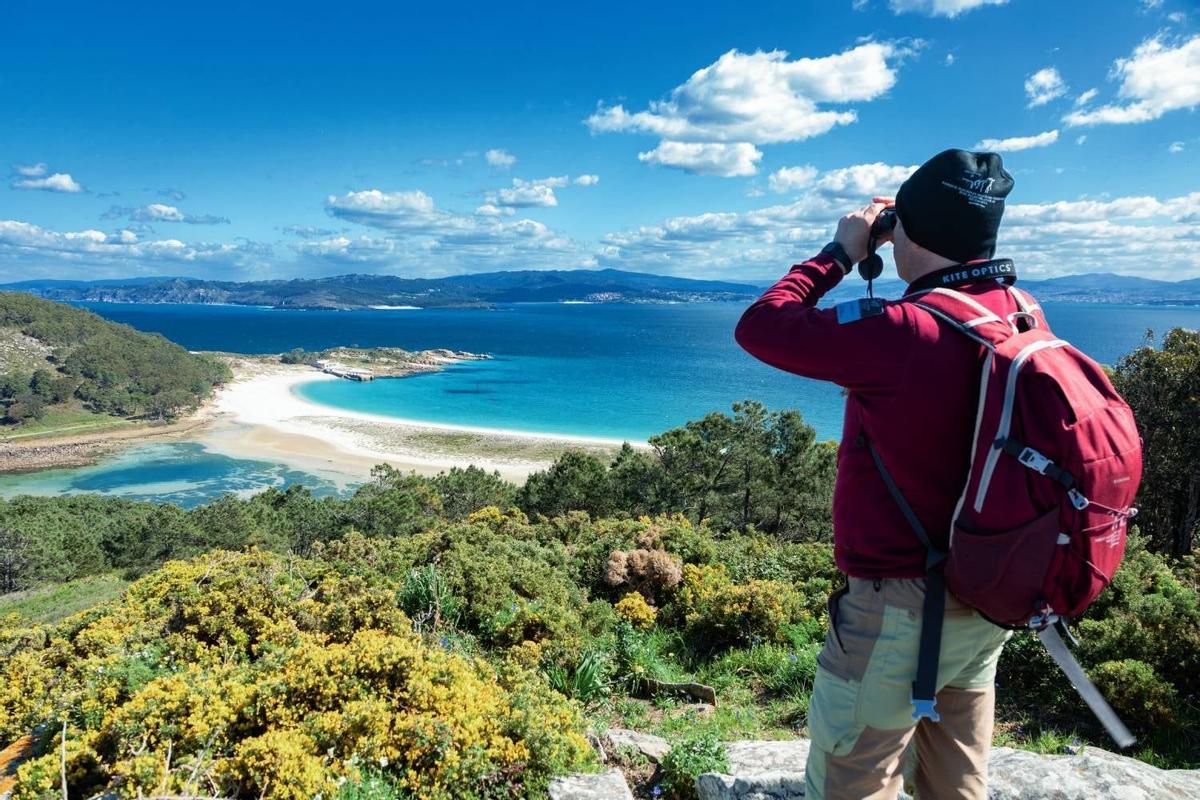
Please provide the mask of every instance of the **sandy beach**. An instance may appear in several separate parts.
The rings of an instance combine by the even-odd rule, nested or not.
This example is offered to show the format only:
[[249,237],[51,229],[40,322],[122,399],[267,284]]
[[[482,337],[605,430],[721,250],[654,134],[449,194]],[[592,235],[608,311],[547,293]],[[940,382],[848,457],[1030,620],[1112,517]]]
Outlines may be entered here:
[[620,440],[508,431],[480,427],[437,424],[338,409],[306,401],[292,391],[301,383],[340,379],[303,365],[286,365],[249,359],[233,361],[235,380],[220,390],[210,405],[213,421],[192,437],[210,450],[234,457],[276,461],[341,482],[361,481],[374,465],[385,462],[398,469],[427,475],[470,464],[499,473],[507,479],[520,482],[531,472],[542,469],[566,449],[584,450],[607,458],[621,446]]

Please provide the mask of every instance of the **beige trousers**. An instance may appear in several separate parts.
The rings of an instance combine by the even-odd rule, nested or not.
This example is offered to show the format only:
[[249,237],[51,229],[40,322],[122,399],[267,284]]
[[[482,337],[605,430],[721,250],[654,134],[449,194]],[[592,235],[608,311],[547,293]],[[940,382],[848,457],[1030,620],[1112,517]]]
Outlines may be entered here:
[[947,594],[938,676],[937,710],[941,721],[912,721],[911,687],[916,671],[925,581],[892,579],[871,580],[851,578],[847,591],[830,598],[830,629],[822,652],[809,708],[809,731],[812,743],[806,770],[806,800],[893,800],[901,790],[906,749],[915,744],[913,783],[917,800],[986,800],[987,757],[994,721],[994,681],[997,661],[1008,633]]

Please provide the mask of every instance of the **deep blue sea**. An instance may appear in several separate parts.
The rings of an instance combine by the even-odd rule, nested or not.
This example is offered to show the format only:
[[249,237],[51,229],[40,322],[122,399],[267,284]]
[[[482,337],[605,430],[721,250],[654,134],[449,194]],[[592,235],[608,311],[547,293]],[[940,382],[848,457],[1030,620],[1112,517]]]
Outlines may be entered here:
[[[272,354],[297,347],[312,351],[333,346],[392,346],[415,350],[440,347],[492,354],[494,360],[459,364],[439,373],[360,384],[346,381],[316,382],[301,389],[307,399],[339,407],[418,420],[517,430],[641,439],[713,411],[728,411],[734,401],[753,397],[776,409],[797,408],[823,439],[839,436],[842,402],[838,388],[789,375],[756,362],[737,347],[731,333],[744,305],[717,303],[669,305],[579,304],[518,304],[487,310],[286,311],[244,307],[89,304],[88,308],[112,320],[164,335],[190,349]],[[128,451],[119,459],[84,469],[0,478],[0,497],[23,491],[101,491],[167,499],[189,505],[223,491],[245,491],[302,480],[325,491],[333,490],[317,479],[260,462],[244,462],[207,453],[195,445],[153,445]],[[1047,303],[1046,312],[1055,331],[1106,364],[1146,341],[1148,330],[1160,334],[1175,326],[1200,327],[1200,308],[1183,308]]]

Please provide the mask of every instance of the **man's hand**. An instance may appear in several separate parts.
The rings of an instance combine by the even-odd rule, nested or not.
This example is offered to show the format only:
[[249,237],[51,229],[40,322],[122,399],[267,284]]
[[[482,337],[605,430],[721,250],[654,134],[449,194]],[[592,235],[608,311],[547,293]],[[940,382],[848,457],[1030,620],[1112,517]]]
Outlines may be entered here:
[[872,204],[845,216],[839,220],[834,240],[840,244],[855,264],[861,261],[868,255],[868,243],[871,226],[879,213],[894,203],[888,198],[875,198]]

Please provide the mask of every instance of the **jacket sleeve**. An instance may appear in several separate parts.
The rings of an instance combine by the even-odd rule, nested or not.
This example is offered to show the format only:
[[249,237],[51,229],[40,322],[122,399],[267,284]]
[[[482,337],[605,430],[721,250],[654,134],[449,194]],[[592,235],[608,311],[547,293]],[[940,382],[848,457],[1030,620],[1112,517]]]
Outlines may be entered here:
[[886,389],[896,385],[903,379],[913,347],[915,328],[906,304],[883,301],[883,314],[840,324],[836,308],[817,309],[817,301],[840,282],[843,276],[842,268],[831,255],[822,254],[794,267],[744,312],[735,330],[735,338],[739,345],[756,358],[774,367],[806,377],[833,382],[852,390]]

